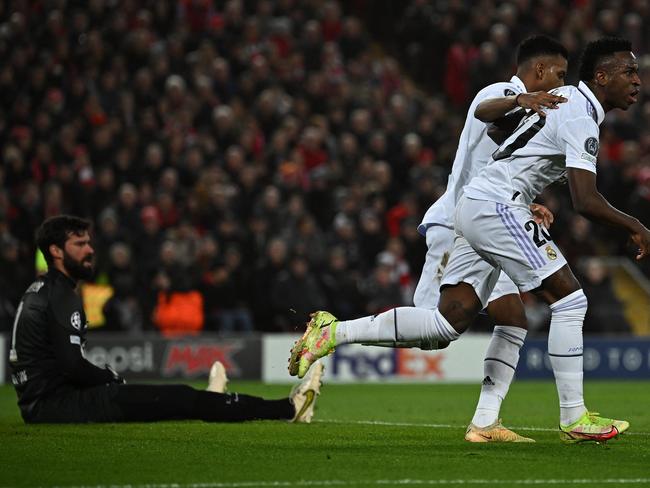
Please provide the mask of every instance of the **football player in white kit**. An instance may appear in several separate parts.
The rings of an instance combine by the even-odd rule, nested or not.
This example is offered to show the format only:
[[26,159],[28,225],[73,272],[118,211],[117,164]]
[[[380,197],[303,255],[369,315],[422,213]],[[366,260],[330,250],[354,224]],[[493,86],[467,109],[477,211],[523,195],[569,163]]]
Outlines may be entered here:
[[[455,233],[453,226],[455,208],[463,188],[486,165],[505,137],[511,134],[528,109],[532,109],[544,117],[543,108],[553,109],[566,100],[546,92],[563,85],[567,69],[567,51],[560,43],[545,36],[534,36],[523,41],[518,47],[517,60],[517,74],[508,82],[495,83],[484,88],[477,94],[470,105],[445,193],[427,211],[417,230],[426,237],[427,247],[426,260],[413,299],[415,307],[435,309],[438,305],[442,275],[453,247]],[[484,359],[484,373],[480,396],[474,415],[464,438],[471,442],[522,442],[531,441],[502,426],[499,416],[501,404],[509,389],[519,360],[519,352],[527,333],[527,319],[518,288],[506,274],[502,272],[488,301],[487,311],[496,325]],[[531,204],[535,222],[549,228],[553,216],[542,206]],[[427,350],[427,344],[408,344]]]
[[[453,218],[456,204],[464,187],[487,163],[498,146],[496,140],[502,141],[512,133],[529,108],[544,116],[543,108],[553,109],[566,100],[546,92],[563,85],[567,69],[567,50],[558,42],[545,36],[534,36],[525,40],[518,46],[516,75],[507,82],[494,83],[482,89],[471,102],[445,193],[428,210],[417,230],[426,238],[428,248],[425,265],[413,298],[416,307],[434,309],[438,306],[440,280],[453,246],[454,239]],[[516,286],[503,272],[491,297],[487,309],[496,324],[484,363],[484,379],[476,411],[465,437],[469,442],[502,442],[529,441],[501,425],[499,418],[500,407],[512,381],[527,330],[525,311]],[[391,341],[376,344],[391,347],[418,347],[425,349],[439,348],[439,344],[428,344],[421,341],[396,343]],[[536,204],[536,220],[549,226],[553,216],[543,207]]]
[[[413,299],[415,307],[435,309],[438,305],[442,275],[453,247],[455,233],[453,227],[455,207],[464,187],[488,162],[498,147],[497,141],[501,142],[512,133],[529,108],[544,116],[543,108],[553,109],[565,99],[546,92],[563,85],[567,69],[567,51],[560,43],[545,36],[535,36],[522,41],[517,50],[517,74],[508,82],[495,83],[480,90],[470,105],[445,193],[427,211],[417,230],[426,237],[427,249],[426,260]],[[484,361],[484,372],[481,392],[475,413],[465,435],[465,439],[472,442],[520,442],[531,441],[502,426],[499,416],[501,404],[509,389],[519,358],[519,352],[527,333],[527,322],[518,287],[502,272],[488,303],[487,310],[496,325]],[[532,204],[535,221],[549,227],[553,216],[543,206]],[[396,344],[390,343],[380,345],[432,349],[430,344],[416,342]]]
[[588,44],[582,58],[579,85],[557,88],[554,93],[569,99],[556,110],[548,110],[545,118],[532,112],[500,147],[486,167],[465,188],[456,209],[454,225],[457,234],[453,250],[443,276],[439,307],[432,311],[415,307],[401,307],[375,316],[340,322],[322,312],[314,314],[303,339],[297,345],[298,374],[303,376],[315,360],[331,352],[337,344],[352,342],[367,343],[375,341],[436,341],[443,344],[456,339],[470,326],[476,315],[487,303],[502,270],[516,283],[521,292],[531,291],[550,304],[552,315],[548,343],[549,356],[556,380],[560,407],[560,438],[566,442],[605,441],[628,429],[629,422],[605,418],[587,410],[583,396],[582,326],[587,307],[587,300],[578,282],[549,234],[533,220],[529,205],[547,185],[567,177],[575,210],[587,218],[626,230],[639,249],[636,259],[644,259],[650,252],[650,231],[635,218],[613,208],[597,190],[596,179],[599,127],[607,111],[617,108],[625,110],[637,100],[640,83],[638,64],[628,41],[612,38],[606,38]]

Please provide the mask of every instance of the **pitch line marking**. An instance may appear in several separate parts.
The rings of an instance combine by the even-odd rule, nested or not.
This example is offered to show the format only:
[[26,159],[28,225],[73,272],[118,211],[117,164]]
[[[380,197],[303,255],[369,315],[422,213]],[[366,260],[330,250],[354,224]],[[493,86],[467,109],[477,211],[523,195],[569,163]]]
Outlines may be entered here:
[[[436,428],[441,429],[445,428],[454,429],[465,429],[466,425],[441,424],[429,423],[420,423],[398,422],[363,420],[349,420],[324,419],[320,420],[312,420],[313,423],[353,424],[362,425],[392,426],[407,427],[417,427]],[[557,429],[528,426],[511,426],[508,427],[514,430],[548,432],[557,432]],[[650,432],[628,432],[621,434],[623,436],[650,436]]]
[[347,486],[372,485],[376,486],[397,485],[407,486],[411,485],[428,486],[453,485],[576,485],[603,484],[650,484],[650,478],[623,478],[613,479],[515,479],[511,480],[503,479],[437,479],[402,479],[356,480],[352,481],[336,480],[307,480],[285,481],[255,481],[233,482],[198,483],[181,484],[177,483],[156,484],[102,485],[59,486],[54,488],[242,488],[295,487],[328,486]]

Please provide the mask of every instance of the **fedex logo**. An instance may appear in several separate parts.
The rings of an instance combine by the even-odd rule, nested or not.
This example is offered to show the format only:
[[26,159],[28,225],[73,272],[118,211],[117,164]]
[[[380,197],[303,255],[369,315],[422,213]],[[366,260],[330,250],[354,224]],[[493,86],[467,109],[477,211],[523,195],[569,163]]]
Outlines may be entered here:
[[444,367],[445,354],[438,352],[434,353],[417,349],[399,349],[345,345],[337,348],[330,362],[331,374],[340,379],[379,379],[393,377],[406,380],[441,379],[445,378]]
[[350,376],[356,378],[379,377],[394,376],[397,372],[397,349],[381,348],[376,348],[360,351],[359,349],[344,345],[337,348],[331,360],[332,375],[337,376]]

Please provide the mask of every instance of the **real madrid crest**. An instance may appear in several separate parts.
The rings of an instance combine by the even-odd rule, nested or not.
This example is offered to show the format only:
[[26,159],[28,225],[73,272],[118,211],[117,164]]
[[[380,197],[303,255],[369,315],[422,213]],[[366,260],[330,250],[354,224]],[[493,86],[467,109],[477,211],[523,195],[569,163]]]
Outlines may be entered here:
[[546,246],[545,250],[549,259],[551,260],[555,260],[557,258],[557,254],[553,248],[549,245],[547,246]]

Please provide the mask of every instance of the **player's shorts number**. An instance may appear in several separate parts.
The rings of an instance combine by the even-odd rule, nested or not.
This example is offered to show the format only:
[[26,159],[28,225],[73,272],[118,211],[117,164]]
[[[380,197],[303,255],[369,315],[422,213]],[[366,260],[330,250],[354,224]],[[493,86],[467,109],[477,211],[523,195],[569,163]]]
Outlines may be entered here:
[[528,220],[524,225],[525,231],[533,233],[533,240],[538,248],[542,247],[543,245],[552,240],[551,236],[541,224],[537,224],[534,220]]

